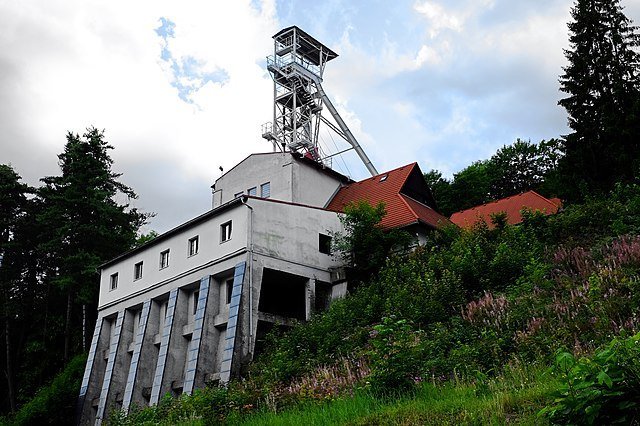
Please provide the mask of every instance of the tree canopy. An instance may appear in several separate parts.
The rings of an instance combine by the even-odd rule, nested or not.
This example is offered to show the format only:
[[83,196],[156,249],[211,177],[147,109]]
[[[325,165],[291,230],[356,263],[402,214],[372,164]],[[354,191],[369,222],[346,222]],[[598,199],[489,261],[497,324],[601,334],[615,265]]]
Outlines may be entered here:
[[436,170],[432,170],[425,174],[425,178],[433,193],[439,210],[446,215],[494,200],[506,197],[530,190],[540,191],[546,195],[557,195],[558,190],[557,175],[558,162],[562,155],[560,148],[560,141],[556,139],[544,140],[537,144],[518,139],[513,144],[503,146],[488,160],[477,161],[455,174],[452,181],[443,178],[442,173]]
[[61,175],[43,177],[43,186],[33,189],[20,182],[20,177],[9,165],[0,165],[0,272],[0,314],[2,339],[6,349],[0,354],[7,386],[0,386],[1,411],[12,410],[40,387],[71,357],[86,350],[89,335],[95,321],[99,287],[98,265],[135,245],[139,227],[150,217],[119,200],[136,198],[135,191],[119,181],[120,175],[112,170],[113,161],[109,155],[110,146],[105,139],[104,131],[89,127],[83,135],[68,133],[64,150],[58,157]]
[[561,163],[561,170],[565,177],[567,196],[571,197],[580,186],[589,191],[600,191],[610,189],[617,181],[629,181],[636,175],[640,156],[640,55],[637,49],[640,41],[637,29],[624,14],[619,0],[577,0],[571,11],[573,21],[568,24],[570,47],[565,53],[568,63],[560,80],[560,89],[568,95],[557,103],[567,109],[569,126],[573,131],[564,138],[565,156]]

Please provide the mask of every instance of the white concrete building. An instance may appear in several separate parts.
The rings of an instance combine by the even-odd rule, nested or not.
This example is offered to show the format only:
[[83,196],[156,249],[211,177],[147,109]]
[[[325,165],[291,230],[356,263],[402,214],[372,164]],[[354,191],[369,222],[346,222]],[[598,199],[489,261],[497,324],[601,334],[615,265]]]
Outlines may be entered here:
[[98,317],[81,388],[78,417],[81,424],[100,424],[111,409],[154,404],[166,393],[189,393],[211,381],[226,382],[259,351],[264,336],[275,325],[287,325],[297,320],[307,320],[314,311],[325,309],[332,300],[345,294],[346,286],[336,259],[330,255],[331,234],[342,230],[337,210],[354,197],[367,199],[367,192],[376,200],[397,196],[399,201],[389,203],[394,211],[417,203],[419,207],[391,215],[394,227],[425,230],[437,226],[433,218],[446,220],[425,203],[432,198],[426,185],[413,182],[421,174],[415,164],[367,179],[364,185],[351,190],[358,183],[299,154],[287,152],[251,155],[217,180],[213,187],[212,210],[161,235],[153,240],[102,265]]

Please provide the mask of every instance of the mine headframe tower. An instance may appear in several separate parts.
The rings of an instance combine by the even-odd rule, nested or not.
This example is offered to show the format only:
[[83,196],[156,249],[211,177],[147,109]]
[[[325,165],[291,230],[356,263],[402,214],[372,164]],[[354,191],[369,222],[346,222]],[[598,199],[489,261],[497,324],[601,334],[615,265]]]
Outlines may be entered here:
[[[376,175],[377,171],[324,91],[321,84],[324,71],[327,62],[337,57],[336,53],[296,26],[291,26],[280,31],[274,35],[274,55],[267,57],[267,68],[274,82],[274,98],[273,121],[262,126],[262,136],[273,143],[274,151],[278,150],[299,152],[309,158],[322,163],[329,157],[322,154],[318,142],[321,123],[326,125],[351,145],[349,149],[354,149],[372,175]],[[323,105],[327,107],[336,124],[322,116]]]

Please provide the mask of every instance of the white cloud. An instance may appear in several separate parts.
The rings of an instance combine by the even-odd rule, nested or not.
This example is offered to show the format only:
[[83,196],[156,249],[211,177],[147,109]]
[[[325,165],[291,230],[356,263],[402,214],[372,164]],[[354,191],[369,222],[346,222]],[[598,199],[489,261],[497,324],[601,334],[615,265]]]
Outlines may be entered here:
[[463,28],[464,18],[446,10],[442,5],[432,1],[425,1],[422,3],[416,3],[414,9],[419,13],[425,16],[429,23],[429,34],[431,38],[435,38],[443,29],[448,29],[457,32],[461,32]]
[[[17,117],[0,116],[0,145],[3,162],[8,161],[31,183],[45,174],[57,174],[55,154],[34,163],[29,153],[44,150],[61,153],[66,131],[82,132],[89,125],[107,129],[107,138],[117,148],[112,153],[116,168],[124,172],[123,180],[139,192],[141,205],[147,210],[160,210],[167,208],[137,189],[148,185],[143,174],[120,169],[120,164],[149,170],[148,175],[160,180],[152,183],[160,187],[173,187],[162,178],[176,173],[156,173],[152,168],[171,163],[183,175],[198,179],[206,192],[215,177],[219,164],[227,168],[252,151],[267,151],[270,146],[260,138],[260,124],[269,119],[272,91],[271,80],[259,63],[271,50],[271,37],[278,29],[274,1],[263,1],[258,11],[250,1],[218,1],[160,2],[78,1],[3,2],[0,6],[0,65],[4,71],[14,70],[12,81],[0,87],[3,102],[14,105]],[[200,86],[197,76],[184,75],[179,78],[182,84],[192,86],[193,106],[179,99],[177,89],[171,86],[174,76],[161,58],[162,40],[154,30],[160,26],[161,16],[175,22],[175,37],[169,39],[169,48],[175,58],[194,58],[203,73],[223,69],[229,79],[223,84],[210,81]],[[164,229],[198,213],[210,203],[204,198],[193,202],[200,210],[185,205],[171,218],[155,218],[158,228]],[[23,143],[23,153],[4,144]],[[21,141],[8,139],[18,134]]]

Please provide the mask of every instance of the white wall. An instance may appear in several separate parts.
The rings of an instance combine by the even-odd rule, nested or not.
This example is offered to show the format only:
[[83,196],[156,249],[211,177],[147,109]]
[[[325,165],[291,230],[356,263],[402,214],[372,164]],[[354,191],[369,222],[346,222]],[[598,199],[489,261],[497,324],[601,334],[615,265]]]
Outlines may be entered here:
[[318,245],[319,233],[328,234],[333,232],[344,231],[336,213],[314,208],[293,205],[264,200],[257,200],[251,199],[246,202],[254,208],[253,231],[253,247],[255,252],[261,254],[322,269],[338,266],[339,262],[332,256],[320,252]]
[[269,198],[279,200],[315,206],[323,208],[340,186],[340,181],[336,178],[296,159],[289,153],[268,153],[264,154],[255,154],[248,157],[216,181],[213,197],[213,204],[214,208],[233,199],[235,194],[240,193],[247,194],[248,188],[257,187],[257,196],[261,196],[260,191],[260,185],[266,182],[270,182],[271,193]]
[[[245,248],[247,244],[247,207],[238,205],[189,228],[158,243],[134,253],[124,259],[106,267],[101,271],[99,307],[106,305],[163,281],[169,280],[188,271],[192,270],[212,261]],[[233,221],[231,239],[225,242],[220,241],[220,225],[229,221]],[[199,249],[196,255],[188,256],[188,239],[199,236]],[[168,267],[160,269],[160,253],[166,249],[170,249],[170,258]],[[143,274],[141,279],[134,280],[134,264],[143,261]],[[110,291],[110,275],[118,272],[118,288]]]
[[214,208],[233,199],[235,194],[241,192],[246,195],[249,188],[257,187],[257,196],[260,196],[260,185],[270,181],[271,198],[291,201],[292,161],[294,161],[289,153],[269,153],[265,154],[253,154],[244,160],[215,182],[215,194],[213,204]]
[[310,166],[300,162],[296,162],[293,166],[292,195],[292,202],[319,207],[323,207],[326,205],[341,186],[341,182],[337,179]]

